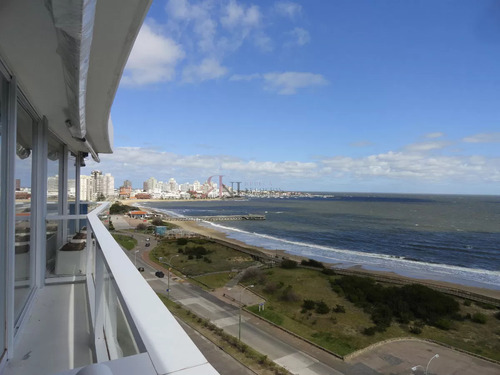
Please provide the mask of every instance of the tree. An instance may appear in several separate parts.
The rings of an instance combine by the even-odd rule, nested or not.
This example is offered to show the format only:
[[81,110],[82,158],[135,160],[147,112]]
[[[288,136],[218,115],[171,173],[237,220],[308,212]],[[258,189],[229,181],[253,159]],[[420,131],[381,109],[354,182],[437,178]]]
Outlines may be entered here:
[[164,226],[164,223],[162,219],[160,218],[155,218],[152,220],[152,224],[156,226]]
[[106,199],[103,193],[101,191],[97,197],[97,201],[104,201]]

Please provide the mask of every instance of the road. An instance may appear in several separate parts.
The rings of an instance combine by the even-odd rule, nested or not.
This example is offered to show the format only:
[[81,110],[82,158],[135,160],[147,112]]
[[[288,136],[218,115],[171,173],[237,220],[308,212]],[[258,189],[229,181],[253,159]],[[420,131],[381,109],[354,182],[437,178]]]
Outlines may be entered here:
[[[241,339],[245,343],[295,374],[314,375],[338,374],[353,375],[412,374],[411,368],[419,364],[417,371],[412,373],[417,375],[424,374],[420,370],[436,352],[441,356],[433,361],[428,374],[495,375],[500,374],[500,366],[439,345],[411,340],[388,343],[366,351],[345,362],[324,351],[273,326],[243,311],[241,327]],[[233,336],[238,337],[240,308],[231,304],[229,299],[225,301],[180,278],[172,276],[170,283],[170,298],[201,317],[207,319]],[[147,236],[136,233],[135,237],[138,241],[137,266],[144,266],[143,276],[156,292],[167,294],[167,270],[163,269],[166,278],[160,280],[154,274],[158,267],[147,262],[146,251],[151,250],[145,246]],[[256,296],[247,289],[242,292],[236,288],[230,292],[237,301],[240,297],[244,302]],[[233,370],[218,370],[222,375],[240,373]],[[114,226],[121,225],[121,220],[113,218]],[[127,252],[134,263],[134,252]],[[157,243],[152,239],[152,247]]]

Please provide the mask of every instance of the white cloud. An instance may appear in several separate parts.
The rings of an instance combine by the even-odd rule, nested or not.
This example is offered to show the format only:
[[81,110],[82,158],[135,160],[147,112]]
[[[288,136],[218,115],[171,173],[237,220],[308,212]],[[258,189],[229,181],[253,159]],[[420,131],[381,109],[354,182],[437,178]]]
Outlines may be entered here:
[[293,2],[287,1],[280,1],[275,4],[275,9],[277,13],[288,18],[293,19],[296,17],[301,14],[302,9],[301,5]]
[[263,75],[268,90],[276,91],[280,94],[287,95],[295,94],[299,89],[317,86],[322,86],[328,84],[328,82],[322,75],[304,72],[286,72],[282,73],[268,73]]
[[500,132],[494,132],[492,133],[482,133],[466,137],[462,140],[467,143],[500,143]]
[[182,48],[171,39],[162,35],[151,26],[146,23],[144,23],[138,35],[126,66],[122,80],[122,83],[131,86],[137,86],[160,82],[170,81],[174,78],[176,65],[184,58],[185,54]]
[[167,16],[173,20],[182,21],[193,25],[193,31],[198,38],[197,45],[202,52],[212,52],[215,48],[215,41],[217,30],[217,22],[213,19],[212,15],[214,11],[214,7],[212,1],[203,1],[197,4],[192,4],[187,0],[169,0],[166,5]]
[[[397,152],[392,151],[361,157],[354,157],[339,155],[319,159],[314,162],[292,160],[280,161],[265,161],[247,160],[227,155],[181,155],[152,148],[126,147],[118,147],[112,156],[102,155],[99,168],[111,173],[118,180],[131,179],[138,182],[143,181],[152,175],[161,180],[171,177],[194,180],[201,180],[222,170],[224,175],[257,180],[263,178],[273,178],[277,181],[291,180],[312,188],[314,184],[334,179],[338,181],[344,180],[362,181],[371,185],[381,181],[387,184],[389,190],[391,185],[387,181],[406,184],[408,191],[414,191],[411,187],[415,185],[439,186],[445,184],[464,187],[468,184],[475,187],[478,183],[485,185],[489,183],[497,185],[500,181],[500,159],[475,155],[463,156],[447,156],[424,153],[409,152],[404,149]],[[87,168],[91,170],[97,166],[89,159]]]
[[185,67],[183,71],[183,81],[192,83],[193,82],[200,82],[208,80],[215,79],[219,78],[227,74],[227,68],[221,65],[216,59],[212,58],[206,58],[198,65],[190,65]]
[[328,171],[337,177],[350,176],[360,178],[382,177],[395,179],[412,180],[425,180],[437,182],[445,182],[460,181],[464,183],[481,181],[500,182],[500,169],[498,165],[499,159],[488,159],[476,156],[459,157],[443,156],[423,156],[415,153],[391,152],[359,158],[344,157],[340,156],[322,160],[323,164]]
[[441,132],[435,132],[431,133],[425,134],[425,138],[435,139],[436,138],[440,138],[444,136],[445,136],[445,134]]
[[310,42],[310,35],[308,31],[302,28],[298,27],[295,27],[290,33],[294,41],[294,45],[295,44],[302,46]]
[[283,95],[288,95],[295,94],[297,90],[310,87],[326,85],[328,82],[322,75],[304,72],[291,72],[277,73],[273,72],[273,73],[260,74],[256,73],[247,75],[242,75],[236,74],[230,77],[230,81],[245,81],[247,82],[255,80],[263,80],[265,85],[266,89],[277,92]]
[[257,6],[253,5],[246,7],[243,5],[239,5],[236,0],[231,0],[224,9],[224,14],[221,18],[221,23],[224,27],[232,29],[236,27],[249,28],[253,28],[259,26],[261,19],[261,14],[259,9]]
[[451,144],[450,142],[442,141],[430,141],[426,142],[420,142],[412,144],[406,146],[405,149],[406,150],[410,152],[425,152],[435,150],[440,150],[445,148]]

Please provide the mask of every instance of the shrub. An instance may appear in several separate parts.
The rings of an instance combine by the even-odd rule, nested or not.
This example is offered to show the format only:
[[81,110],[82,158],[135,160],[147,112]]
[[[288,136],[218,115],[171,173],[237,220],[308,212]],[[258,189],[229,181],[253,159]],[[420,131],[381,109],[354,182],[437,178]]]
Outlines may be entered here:
[[334,270],[329,268],[324,268],[321,272],[326,275],[331,276],[335,275],[336,274]]
[[500,311],[498,312],[494,314],[496,315],[494,315],[496,319],[500,320]]
[[307,310],[311,310],[314,309],[316,304],[315,301],[311,300],[304,299],[304,301],[302,307]]
[[473,314],[471,319],[473,323],[474,322],[480,324],[485,324],[487,320],[487,316],[481,313],[478,312]]
[[281,300],[285,301],[286,302],[295,302],[299,300],[300,299],[298,295],[292,290],[292,286],[290,285],[288,285],[283,291],[281,295]]
[[409,331],[414,334],[418,334],[417,335],[422,333],[422,329],[418,327],[414,326],[410,326],[412,327],[409,327]]
[[367,336],[371,336],[375,335],[376,331],[377,331],[376,327],[371,327],[363,329],[362,333]]
[[184,252],[185,251],[181,248],[178,248],[178,252],[179,254],[183,254]]
[[298,264],[296,261],[290,259],[286,259],[282,261],[280,267],[286,269],[292,269],[297,268]]
[[371,316],[372,320],[379,329],[379,330],[383,331],[388,327],[391,325],[392,317],[392,312],[388,306],[384,305],[377,305],[373,310],[371,314]]
[[316,302],[316,307],[315,309],[316,313],[321,314],[326,314],[330,312],[330,309],[327,304],[323,301],[318,301],[320,302]]
[[275,293],[277,290],[278,289],[276,284],[272,282],[268,283],[267,283],[263,290],[264,290],[264,292],[271,294]]
[[325,267],[322,263],[313,259],[311,259],[305,260],[305,259],[301,261],[301,265],[306,266],[318,268],[320,268],[324,269]]
[[342,305],[338,305],[338,303],[334,309],[334,312],[337,313],[345,313],[345,307]]
[[471,306],[471,301],[469,300],[464,300],[463,305],[466,306]]
[[494,310],[496,307],[493,305],[489,303],[487,303],[476,301],[475,304],[480,307],[484,309],[490,310]]
[[147,225],[143,223],[139,223],[136,227],[136,230],[141,231],[145,230],[147,229]]
[[160,218],[154,218],[151,223],[156,226],[163,226],[164,224],[163,220]]
[[437,320],[432,324],[436,327],[443,330],[448,330],[451,328],[452,324],[450,320],[445,318],[442,318]]
[[178,243],[176,244],[182,246],[187,244],[188,242],[189,241],[185,238],[178,238],[176,242]]

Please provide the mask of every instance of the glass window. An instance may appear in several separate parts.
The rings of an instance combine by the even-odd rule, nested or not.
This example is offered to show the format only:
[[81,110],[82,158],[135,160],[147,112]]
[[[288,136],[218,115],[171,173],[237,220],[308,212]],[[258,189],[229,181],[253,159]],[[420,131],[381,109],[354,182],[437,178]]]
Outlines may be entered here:
[[[0,73],[0,172],[3,167],[2,152],[2,136],[6,118],[5,114],[7,106],[6,96],[7,98],[7,82]],[[0,278],[0,359],[5,351],[5,327],[6,323],[5,308],[5,297],[6,293],[4,293],[5,287],[5,278]],[[6,238],[0,239],[0,275],[5,275],[6,269],[5,270],[6,261],[5,242],[1,242]],[[0,212],[5,213],[5,207],[3,207],[3,194],[2,183],[0,180]],[[3,213],[0,217],[0,228],[4,228],[5,215]]]
[[[62,147],[58,140],[53,135],[49,134],[48,141],[47,168],[47,215],[55,215],[58,213],[59,191],[59,162],[62,151]],[[64,244],[59,240],[58,231],[60,227],[60,221],[56,220],[46,220],[46,264],[47,276],[54,276],[57,249]]]
[[26,110],[22,106],[18,104],[17,109],[17,133],[15,167],[15,212],[16,216],[15,223],[15,290],[14,294],[15,300],[15,304],[14,308],[16,320],[17,320],[25,304],[33,286],[33,277],[31,269],[31,265],[34,258],[31,246],[31,221],[30,221],[32,209],[31,191],[32,157],[31,151],[33,128],[33,120]]

